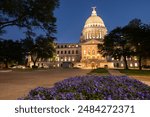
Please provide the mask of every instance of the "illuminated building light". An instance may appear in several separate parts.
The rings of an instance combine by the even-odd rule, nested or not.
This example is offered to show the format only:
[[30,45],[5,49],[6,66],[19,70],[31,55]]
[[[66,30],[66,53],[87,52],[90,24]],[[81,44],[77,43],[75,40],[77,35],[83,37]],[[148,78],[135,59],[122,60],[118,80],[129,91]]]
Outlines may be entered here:
[[125,66],[123,65],[125,64],[121,64],[121,67]]
[[133,64],[131,62],[130,67],[133,67]]
[[135,63],[135,67],[138,67],[138,65],[139,64]]
[[72,61],[75,61],[74,57],[73,59],[72,57]]

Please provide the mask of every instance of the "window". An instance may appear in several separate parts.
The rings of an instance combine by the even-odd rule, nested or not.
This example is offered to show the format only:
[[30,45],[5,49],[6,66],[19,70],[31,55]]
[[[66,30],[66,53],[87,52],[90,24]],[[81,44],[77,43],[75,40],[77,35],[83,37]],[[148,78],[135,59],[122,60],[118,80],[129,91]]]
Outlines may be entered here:
[[127,58],[127,60],[131,60],[131,58]]
[[72,54],[74,54],[74,50],[72,50]]
[[130,67],[133,67],[133,64],[131,62]]
[[76,50],[76,54],[78,54],[78,50]]
[[70,50],[69,49],[68,54],[70,54]]
[[64,61],[67,61],[67,58],[65,57]]
[[58,56],[57,61],[60,61],[59,57]]
[[57,54],[59,54],[59,51],[57,51]]
[[92,55],[95,55],[95,50],[92,50]]
[[90,50],[88,50],[88,54],[90,55]]
[[63,54],[63,51],[61,51],[61,54]]
[[135,67],[138,67],[138,65],[139,64],[135,63]]
[[86,55],[86,50],[82,51],[84,52],[84,55]]
[[63,45],[61,45],[61,48],[63,48]]
[[67,54],[67,51],[65,51],[65,54]]
[[69,56],[68,61],[71,61],[71,58]]
[[75,61],[74,57],[73,59],[72,57],[72,61]]
[[63,58],[61,56],[61,61],[63,61]]

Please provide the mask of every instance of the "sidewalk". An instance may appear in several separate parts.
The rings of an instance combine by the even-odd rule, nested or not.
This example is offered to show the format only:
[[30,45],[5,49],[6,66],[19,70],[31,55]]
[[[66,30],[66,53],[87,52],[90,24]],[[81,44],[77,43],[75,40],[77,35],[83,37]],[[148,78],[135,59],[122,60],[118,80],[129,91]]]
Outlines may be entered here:
[[7,72],[12,72],[12,70],[0,70],[0,72],[4,73]]

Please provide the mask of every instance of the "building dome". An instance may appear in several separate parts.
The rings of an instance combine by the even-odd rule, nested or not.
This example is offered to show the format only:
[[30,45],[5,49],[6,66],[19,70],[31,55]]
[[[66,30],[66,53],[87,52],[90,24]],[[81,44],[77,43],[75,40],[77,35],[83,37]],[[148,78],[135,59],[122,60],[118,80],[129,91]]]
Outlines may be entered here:
[[93,10],[91,15],[86,21],[82,32],[81,39],[80,41],[82,42],[92,39],[103,39],[107,32],[107,30],[103,21],[101,17],[98,16],[96,11],[96,7],[93,7]]
[[89,25],[89,26],[92,25],[96,25],[96,24],[100,26],[104,26],[105,27],[103,20],[98,16],[90,16],[87,20],[85,24],[85,27]]
[[85,26],[83,27],[87,27],[90,26],[88,27],[95,25],[96,26],[100,26],[105,27],[103,20],[98,16],[97,15],[95,7],[93,7],[93,10],[91,15],[87,20],[85,23]]

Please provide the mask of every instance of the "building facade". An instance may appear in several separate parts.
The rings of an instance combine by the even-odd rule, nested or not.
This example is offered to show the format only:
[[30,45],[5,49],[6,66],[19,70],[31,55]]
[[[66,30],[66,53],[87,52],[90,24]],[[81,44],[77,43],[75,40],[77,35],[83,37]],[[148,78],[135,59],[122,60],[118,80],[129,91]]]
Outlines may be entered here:
[[80,43],[60,44],[58,42],[57,46],[56,51],[57,56],[55,62],[55,66],[53,63],[53,66],[58,67],[72,67],[87,68],[91,68],[106,67],[113,68],[113,62],[110,61],[109,62],[107,57],[103,57],[98,51],[98,44],[103,43],[104,36],[107,34],[107,30],[103,21],[102,18],[97,15],[96,9],[94,6],[90,17],[87,19],[83,28],[79,42]]
[[[104,37],[107,33],[107,29],[101,17],[97,15],[96,8],[94,6],[90,17],[87,19],[83,28],[79,42],[80,43],[57,43],[56,46],[56,55],[54,59],[50,59],[46,61],[40,61],[36,64],[40,67],[42,66],[53,67],[60,67],[67,68],[76,67],[85,69],[98,68],[103,68],[105,67],[110,68],[119,67],[124,67],[124,63],[122,59],[120,60],[115,60],[115,59],[108,56],[107,57],[103,57],[98,51],[98,44],[103,44],[103,41]],[[134,68],[138,67],[138,65],[137,58],[133,57],[133,58],[127,58],[129,66]],[[32,66],[33,65],[31,61],[29,59],[30,66]]]

